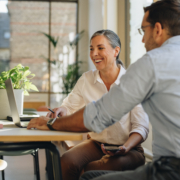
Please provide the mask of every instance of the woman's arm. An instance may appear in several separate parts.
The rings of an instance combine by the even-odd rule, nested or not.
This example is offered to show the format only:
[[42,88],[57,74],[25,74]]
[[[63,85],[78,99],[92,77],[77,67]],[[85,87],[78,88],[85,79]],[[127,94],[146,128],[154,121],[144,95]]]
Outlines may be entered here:
[[137,133],[132,133],[126,142],[125,142],[123,146],[119,146],[120,151],[115,152],[117,153],[110,152],[112,151],[107,151],[104,149],[104,145],[102,143],[101,148],[104,153],[112,156],[117,155],[123,155],[127,153],[133,148],[135,147],[142,142],[143,139],[141,135]]
[[120,149],[121,150],[115,153],[105,151],[105,150],[102,144],[102,149],[105,154],[108,154],[112,156],[115,155],[121,155],[125,154],[131,150],[131,149],[135,147],[139,144],[146,140],[147,136],[148,136],[149,128],[149,120],[147,115],[144,111],[141,105],[142,104],[139,104],[132,109],[130,113],[131,129],[129,134],[129,138],[127,140],[124,144],[124,145],[119,147]]
[[135,133],[139,133],[142,137],[142,142],[146,140],[148,136],[149,130],[149,120],[148,116],[143,109],[141,104],[139,104],[133,108],[130,113],[131,129],[130,133],[129,134]]
[[135,147],[142,142],[143,139],[141,135],[137,133],[132,133],[128,139],[123,146],[125,147],[127,153],[128,152],[130,152],[128,151]]

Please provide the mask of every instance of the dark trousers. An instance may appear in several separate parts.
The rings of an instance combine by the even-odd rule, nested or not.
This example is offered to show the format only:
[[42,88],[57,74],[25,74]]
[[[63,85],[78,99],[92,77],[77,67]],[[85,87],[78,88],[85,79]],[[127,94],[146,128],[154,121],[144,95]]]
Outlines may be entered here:
[[116,171],[90,171],[83,174],[80,178],[80,180],[180,180],[180,158],[170,157],[162,157],[158,160],[140,167],[133,171],[118,172]]
[[84,169],[84,172],[92,170],[108,170],[119,171],[132,170],[142,165],[144,165],[145,161],[142,147],[138,147],[129,151],[126,155],[122,156],[114,156],[112,157],[103,153],[100,146],[100,143],[94,141],[90,139],[87,140],[70,149],[62,155],[61,160],[61,165],[63,180],[78,180],[80,176]]

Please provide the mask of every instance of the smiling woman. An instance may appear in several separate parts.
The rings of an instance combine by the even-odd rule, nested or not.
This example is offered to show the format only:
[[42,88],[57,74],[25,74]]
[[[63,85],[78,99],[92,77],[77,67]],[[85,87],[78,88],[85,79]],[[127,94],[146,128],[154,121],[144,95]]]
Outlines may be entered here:
[[71,114],[78,110],[92,101],[98,100],[103,94],[108,92],[111,87],[119,83],[120,78],[125,72],[123,65],[119,58],[121,43],[119,38],[113,31],[109,30],[102,30],[94,33],[90,41],[90,57],[96,68],[96,70],[92,70],[84,73],[80,78],[72,91],[68,96],[68,97],[64,99],[63,103],[60,108],[55,108],[52,110],[56,113],[49,113],[48,116],[55,117],[59,114],[59,115],[63,116]]
[[[65,152],[61,158],[62,174],[64,180],[77,180],[83,171],[94,170],[119,170],[117,171],[134,169],[139,166],[144,164],[145,160],[143,154],[143,149],[139,144],[147,138],[148,130],[148,118],[141,105],[137,105],[133,110],[125,115],[116,123],[100,133],[94,133],[92,132],[88,134],[88,140],[85,141]],[[96,68],[95,70],[91,70],[83,74],[80,78],[72,91],[64,100],[61,107],[53,109],[54,113],[48,113],[46,118],[42,117],[32,120],[27,128],[47,129],[50,128],[51,130],[74,131],[83,131],[87,132],[88,130],[81,121],[83,116],[82,114],[83,110],[82,108],[92,101],[96,101],[109,91],[112,87],[120,84],[120,78],[126,71],[123,67],[121,61],[119,60],[119,56],[121,45],[119,37],[113,31],[107,30],[102,30],[94,33],[90,41],[90,57]],[[103,143],[107,145],[117,145],[121,149],[117,153],[107,152],[104,148]],[[63,116],[53,122],[53,123],[46,125],[47,121],[51,122],[48,117],[56,118],[58,115]],[[104,154],[107,154],[111,156],[105,156]],[[82,109],[76,113],[75,112],[80,109]],[[118,156],[111,157],[115,155]]]
[[90,48],[90,55],[91,59],[95,66],[98,71],[99,69],[99,74],[101,78],[109,91],[110,87],[115,81],[116,80],[120,70],[120,66],[117,65],[119,64],[123,65],[121,61],[119,60],[119,56],[120,52],[121,44],[119,37],[112,31],[108,30],[100,30],[102,31],[98,31],[91,37]]

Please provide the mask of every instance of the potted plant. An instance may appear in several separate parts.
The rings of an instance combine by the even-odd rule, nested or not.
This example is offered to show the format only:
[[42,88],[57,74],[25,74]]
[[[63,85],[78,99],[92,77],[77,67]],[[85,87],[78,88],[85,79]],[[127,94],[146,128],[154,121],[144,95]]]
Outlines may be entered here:
[[[47,58],[43,56],[40,57],[44,58],[49,64],[51,64],[55,71],[56,71],[56,75],[58,76],[58,80],[56,82],[60,88],[61,89],[59,93],[62,94],[62,99],[59,101],[61,105],[61,102],[72,90],[77,81],[81,75],[82,74],[80,71],[80,66],[82,63],[82,61],[78,61],[78,55],[76,55],[76,61],[73,63],[69,64],[68,59],[65,63],[66,65],[66,63],[69,65],[65,66],[64,64],[64,60],[63,59],[59,60],[58,44],[59,38],[60,37],[55,37],[46,33],[42,32],[39,32],[39,33],[44,35],[48,39],[51,44],[53,51],[53,55],[52,53],[51,58],[49,57]],[[68,54],[77,47],[79,41],[83,35],[84,33],[84,31],[79,32],[81,33],[77,33],[73,40],[65,44],[67,48],[67,52],[64,54]]]
[[17,106],[19,114],[22,115],[23,113],[23,107],[24,95],[29,95],[28,91],[31,90],[38,91],[37,87],[31,83],[33,82],[29,81],[36,75],[34,74],[32,74],[28,66],[24,67],[20,64],[8,71],[3,71],[0,75],[0,110],[1,108],[0,115],[0,119],[6,119],[7,117],[7,116],[11,115],[11,113],[8,98],[6,92],[5,81],[10,78],[11,78],[15,96]]
[[61,92],[67,96],[70,92],[71,92],[79,78],[80,78],[81,74],[79,71],[80,67],[80,64],[83,62],[79,61],[74,62],[76,63],[70,64],[69,64],[67,68],[67,72],[63,77],[63,92]]

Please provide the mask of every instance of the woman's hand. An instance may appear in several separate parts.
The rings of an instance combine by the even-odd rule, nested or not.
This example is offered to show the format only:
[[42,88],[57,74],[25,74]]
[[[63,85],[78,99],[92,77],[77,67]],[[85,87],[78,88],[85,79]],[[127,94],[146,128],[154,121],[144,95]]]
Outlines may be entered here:
[[125,142],[123,146],[119,146],[119,148],[120,150],[114,153],[110,151],[106,151],[104,147],[104,144],[101,144],[101,148],[104,154],[107,154],[111,156],[118,155],[124,155],[130,151],[131,149],[135,147],[142,142],[143,138],[142,137],[139,133],[132,133],[129,137],[127,141]]
[[104,154],[112,156],[119,155],[124,155],[128,152],[126,147],[124,146],[119,146],[119,151],[114,152],[110,151],[106,151],[104,147],[104,144],[101,144],[101,148]]
[[66,116],[67,114],[67,109],[64,107],[61,107],[52,109],[54,112],[54,113],[51,112],[47,113],[46,117],[55,118],[59,115],[60,116]]

